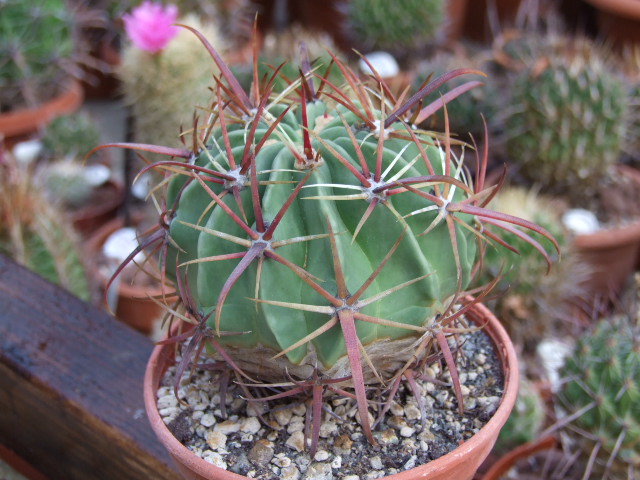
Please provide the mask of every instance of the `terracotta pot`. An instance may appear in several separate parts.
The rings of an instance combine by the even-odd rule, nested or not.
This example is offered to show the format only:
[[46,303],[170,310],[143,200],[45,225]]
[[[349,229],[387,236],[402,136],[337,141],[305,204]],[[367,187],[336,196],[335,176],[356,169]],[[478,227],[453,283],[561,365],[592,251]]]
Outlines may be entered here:
[[613,44],[619,47],[622,47],[627,44],[640,44],[640,1],[636,0],[584,0],[595,8],[596,12],[596,18],[600,34]]
[[[614,299],[621,290],[635,269],[640,259],[640,218],[632,223],[586,235],[578,235],[572,243],[583,261],[591,266],[593,273],[587,285],[587,289],[595,294],[603,295],[607,298]],[[640,171],[624,165],[617,166],[621,174],[629,177],[640,187]]]
[[499,480],[513,467],[518,463],[529,458],[537,453],[554,448],[556,444],[555,438],[548,436],[533,442],[524,444],[512,450],[497,460],[491,467],[481,478],[481,480]]
[[[120,321],[145,334],[151,334],[155,321],[163,316],[163,309],[149,297],[159,297],[164,293],[160,285],[153,287],[136,285],[121,281],[118,285],[118,297],[115,315]],[[111,234],[125,225],[122,218],[115,218],[104,225],[90,236],[86,243],[87,257],[94,259],[101,255],[102,245]],[[92,272],[98,279],[104,291],[109,280],[96,271]],[[168,299],[172,299],[173,290],[164,291]],[[144,276],[144,272],[139,274]]]
[[[518,366],[514,347],[505,330],[493,314],[483,305],[477,305],[470,311],[469,318],[477,324],[487,322],[484,330],[490,337],[494,345],[504,373],[504,393],[498,409],[488,423],[466,442],[447,454],[429,463],[385,478],[392,480],[407,480],[417,478],[428,480],[470,480],[491,450],[501,429],[509,416],[517,398],[518,376]],[[144,392],[145,406],[152,428],[169,453],[183,477],[190,480],[208,480],[219,479],[242,480],[246,477],[218,468],[193,454],[173,436],[160,417],[156,403],[156,393],[166,369],[174,363],[174,345],[162,345],[155,348],[148,363],[144,380]]]
[[89,236],[103,225],[115,218],[121,205],[123,204],[125,195],[124,187],[120,182],[112,181],[108,181],[98,189],[94,197],[95,201],[90,200],[88,205],[72,211],[70,216],[73,225],[76,230],[85,237]]
[[28,109],[21,109],[0,114],[0,136],[5,136],[3,141],[5,148],[11,149],[18,142],[28,139],[32,135],[45,126],[56,117],[75,112],[81,106],[83,99],[83,91],[80,83],[74,80],[70,80],[63,90],[60,95],[39,106],[38,108]]

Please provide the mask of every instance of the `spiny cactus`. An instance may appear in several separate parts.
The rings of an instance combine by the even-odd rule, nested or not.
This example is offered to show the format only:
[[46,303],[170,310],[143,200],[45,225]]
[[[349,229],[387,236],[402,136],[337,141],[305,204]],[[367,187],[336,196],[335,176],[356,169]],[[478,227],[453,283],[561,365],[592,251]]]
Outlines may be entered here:
[[66,157],[75,158],[81,158],[94,147],[100,138],[100,133],[90,117],[85,113],[78,113],[59,117],[53,120],[47,125],[42,139],[44,154],[48,157],[58,159],[58,160]]
[[[408,370],[420,369],[434,349],[441,349],[457,389],[459,409],[463,404],[447,336],[457,331],[458,319],[471,304],[460,301],[473,273],[478,246],[489,224],[511,231],[521,228],[550,237],[548,232],[529,222],[485,208],[496,188],[484,188],[487,152],[480,158],[475,181],[464,172],[463,159],[453,155],[448,135],[437,137],[411,127],[409,119],[430,115],[443,105],[441,97],[414,114],[413,110],[422,98],[452,78],[477,71],[460,69],[434,80],[404,104],[393,96],[380,78],[367,85],[336,58],[335,65],[343,74],[342,89],[322,78],[316,90],[308,69],[282,93],[272,94],[278,71],[266,82],[245,93],[213,47],[197,32],[223,74],[214,91],[217,96],[206,124],[194,130],[190,150],[148,145],[106,144],[163,154],[177,158],[150,165],[169,174],[164,208],[157,231],[140,248],[160,241],[165,276],[173,281],[195,328],[179,369],[183,371],[206,344],[247,382],[280,382],[278,398],[318,389],[337,394],[353,390],[365,436],[374,443],[367,411],[374,387],[401,380]],[[318,441],[322,396],[314,393],[313,451]],[[465,88],[479,84],[471,80]],[[280,384],[288,376],[292,383]]]
[[62,213],[56,210],[43,196],[32,182],[30,173],[18,167],[11,160],[4,164],[0,164],[0,251],[52,282],[59,284],[84,300],[89,300],[91,295],[84,266],[81,259],[79,244],[71,226],[64,221]]
[[391,3],[385,0],[351,0],[345,4],[346,12],[346,23],[345,27],[348,36],[352,38],[356,47],[369,51],[377,49],[399,54],[421,49],[428,44],[435,41],[444,23],[445,15],[445,2],[438,0],[399,0]]
[[510,158],[521,166],[522,172],[532,180],[556,192],[567,189],[578,195],[592,195],[594,188],[602,177],[620,158],[628,125],[628,99],[626,87],[615,71],[599,54],[597,47],[587,48],[589,44],[585,41],[581,44],[568,44],[562,53],[551,53],[539,58],[518,74],[512,85],[509,101],[512,114],[505,120],[506,134],[506,150]]
[[631,472],[640,472],[640,453],[638,449],[640,442],[640,326],[637,319],[627,314],[601,320],[595,326],[592,332],[579,339],[573,354],[568,357],[562,372],[567,381],[559,393],[561,404],[568,412],[573,420],[570,425],[576,428],[588,468],[594,476],[588,478],[621,479],[633,478]]
[[0,112],[28,107],[34,107],[54,96],[73,67],[74,43],[75,25],[73,17],[63,0],[35,0],[31,1],[13,0],[3,0],[0,5]]
[[[186,32],[182,31],[159,52],[153,54],[131,45],[126,46],[122,54],[122,62],[118,69],[118,76],[122,79],[125,102],[131,106],[134,119],[134,137],[136,141],[148,143],[160,143],[172,146],[182,145],[178,126],[182,125],[188,128],[191,124],[196,107],[206,106],[210,103],[211,94],[207,87],[213,86],[213,76],[216,70],[204,67],[210,60],[206,52],[199,48],[198,40]],[[203,25],[195,16],[189,16],[179,21],[199,30],[216,45],[223,44],[216,29],[210,25]]]

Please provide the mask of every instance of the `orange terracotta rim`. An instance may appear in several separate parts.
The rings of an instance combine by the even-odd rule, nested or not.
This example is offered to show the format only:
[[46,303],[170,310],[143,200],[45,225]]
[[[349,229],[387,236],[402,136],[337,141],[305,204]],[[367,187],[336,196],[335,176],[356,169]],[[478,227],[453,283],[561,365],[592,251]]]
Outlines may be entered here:
[[601,10],[624,17],[640,20],[640,1],[636,0],[586,0],[586,2]]
[[[489,454],[516,401],[519,377],[517,358],[514,347],[506,331],[494,315],[483,304],[475,304],[468,313],[468,317],[475,323],[485,325],[483,331],[489,335],[502,366],[504,378],[504,393],[498,408],[490,420],[470,439],[452,451],[437,459],[415,468],[385,477],[389,480],[407,480],[417,478],[432,480],[471,480],[480,465]],[[156,405],[156,393],[166,369],[174,363],[174,344],[156,346],[148,363],[143,384],[145,408],[153,430],[176,463],[184,478],[195,480],[225,479],[232,480],[241,480],[247,477],[217,467],[196,456],[174,437],[161,418]]]
[[[602,230],[591,234],[576,236],[573,241],[574,245],[580,249],[609,249],[629,244],[640,243],[640,219],[637,219],[631,223],[615,228]],[[640,188],[640,171],[632,167],[624,165],[620,165],[616,167],[620,174],[629,178]],[[640,0],[636,2],[640,8]]]
[[22,109],[0,114],[0,133],[6,136],[14,136],[21,135],[35,131],[45,125],[57,116],[72,113],[78,109],[82,103],[84,97],[81,85],[77,80],[70,80],[64,88],[61,94],[46,102],[39,107],[31,109]]

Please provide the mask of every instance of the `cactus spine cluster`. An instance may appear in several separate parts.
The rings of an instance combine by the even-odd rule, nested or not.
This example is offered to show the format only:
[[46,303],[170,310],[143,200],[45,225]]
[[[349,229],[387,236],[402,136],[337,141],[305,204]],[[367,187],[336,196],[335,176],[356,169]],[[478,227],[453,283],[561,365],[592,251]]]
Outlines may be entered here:
[[610,167],[618,161],[624,145],[628,123],[628,96],[624,83],[605,59],[601,58],[596,47],[586,41],[573,43],[569,43],[562,51],[554,49],[536,51],[540,56],[514,78],[509,101],[512,111],[506,120],[506,150],[511,160],[521,166],[523,173],[531,179],[555,191],[566,189],[590,192]]
[[0,20],[0,111],[36,106],[54,96],[71,69],[72,65],[71,60],[74,54],[74,19],[63,0],[36,0],[32,1],[12,0],[3,0],[0,4],[1,11]]
[[395,2],[389,2],[385,0],[350,0],[346,6],[346,30],[357,46],[369,50],[383,50],[393,53],[411,50],[417,50],[434,41],[443,25],[445,16],[445,3],[440,0],[399,0]]
[[622,479],[632,478],[630,472],[638,472],[640,468],[640,330],[639,319],[628,314],[599,321],[592,332],[579,340],[573,355],[568,357],[562,373],[567,380],[559,394],[562,406],[576,418],[572,423],[580,434],[582,449],[585,459],[591,457],[592,465],[588,465],[595,478]]

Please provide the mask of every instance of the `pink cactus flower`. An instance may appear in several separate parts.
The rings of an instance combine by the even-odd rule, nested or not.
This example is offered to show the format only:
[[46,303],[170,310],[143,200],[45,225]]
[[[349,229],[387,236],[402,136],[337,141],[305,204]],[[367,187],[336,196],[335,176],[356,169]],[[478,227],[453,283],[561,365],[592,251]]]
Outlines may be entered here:
[[178,10],[175,5],[170,4],[165,7],[158,3],[154,3],[150,1],[145,1],[139,6],[133,9],[131,13],[123,15],[125,30],[134,45],[138,48],[151,53],[156,53],[163,49],[167,44],[178,32],[178,28],[172,25],[175,23],[178,15]]

